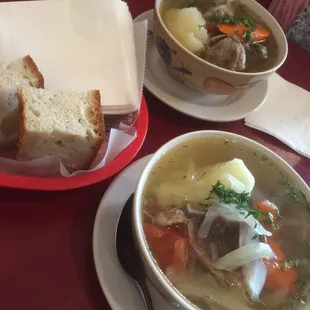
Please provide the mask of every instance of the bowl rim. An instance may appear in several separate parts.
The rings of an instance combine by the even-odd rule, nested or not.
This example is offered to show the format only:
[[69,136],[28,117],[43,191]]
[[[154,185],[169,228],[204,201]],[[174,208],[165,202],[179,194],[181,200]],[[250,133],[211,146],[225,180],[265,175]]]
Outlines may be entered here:
[[229,70],[216,65],[202,59],[193,53],[191,52],[176,40],[167,28],[162,19],[161,15],[159,11],[161,3],[165,0],[155,0],[154,14],[156,14],[158,20],[168,36],[183,52],[197,61],[202,65],[206,64],[210,66],[214,69],[218,69],[220,71],[234,75],[248,77],[255,77],[264,75],[272,73],[279,69],[285,61],[288,55],[288,42],[286,38],[285,34],[282,28],[276,19],[260,4],[254,0],[246,0],[251,1],[255,8],[256,9],[265,11],[277,26],[279,31],[281,35],[281,39],[284,43],[284,51],[282,59],[279,60],[276,65],[269,69],[264,71],[258,72],[251,72],[253,73],[246,72],[242,72]]
[[133,215],[132,219],[133,223],[133,229],[136,242],[140,253],[155,277],[161,284],[164,289],[169,295],[172,298],[183,307],[188,310],[194,310],[199,309],[177,290],[169,281],[154,260],[149,250],[144,234],[142,225],[141,210],[143,195],[143,190],[149,175],[154,166],[162,156],[174,147],[186,142],[187,141],[199,138],[214,138],[232,140],[245,145],[264,154],[281,166],[281,171],[290,177],[298,186],[308,199],[310,199],[310,188],[303,179],[284,159],[274,152],[263,145],[253,140],[238,134],[223,131],[209,130],[202,130],[188,133],[179,136],[169,141],[159,148],[152,156],[143,170],[139,179],[134,196],[133,209]]

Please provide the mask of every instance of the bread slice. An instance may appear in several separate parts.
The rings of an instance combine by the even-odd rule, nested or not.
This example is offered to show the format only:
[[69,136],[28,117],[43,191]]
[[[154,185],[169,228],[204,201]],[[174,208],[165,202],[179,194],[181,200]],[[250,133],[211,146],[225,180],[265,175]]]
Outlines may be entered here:
[[56,155],[60,159],[70,173],[78,170],[88,169],[96,156],[103,142],[105,133],[103,117],[100,100],[100,92],[96,90],[82,92],[72,91],[56,91],[33,88],[22,88],[18,93],[21,114],[19,140],[18,153],[17,159],[22,160],[30,160],[39,158],[50,155]]
[[0,149],[3,149],[12,146],[17,142],[19,125],[19,115],[17,94],[17,90],[21,87],[30,86],[40,88],[44,88],[44,81],[43,77],[32,58],[28,55],[8,64],[4,64],[0,65]]

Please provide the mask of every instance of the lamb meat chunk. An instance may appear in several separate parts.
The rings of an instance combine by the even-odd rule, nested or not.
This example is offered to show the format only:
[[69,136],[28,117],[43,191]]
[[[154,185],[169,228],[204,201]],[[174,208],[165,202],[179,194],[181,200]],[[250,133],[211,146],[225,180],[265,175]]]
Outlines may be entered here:
[[216,42],[215,45],[207,46],[205,52],[205,56],[206,60],[221,67],[234,71],[243,71],[246,67],[246,54],[244,46],[235,38],[226,37]]

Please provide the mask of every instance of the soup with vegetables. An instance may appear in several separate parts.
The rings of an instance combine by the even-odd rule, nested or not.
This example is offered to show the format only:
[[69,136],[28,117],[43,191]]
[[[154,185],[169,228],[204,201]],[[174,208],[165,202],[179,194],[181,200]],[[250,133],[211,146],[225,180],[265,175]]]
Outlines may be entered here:
[[278,50],[275,39],[270,29],[242,4],[236,0],[164,0],[161,9],[161,13],[163,21],[170,33],[187,49],[208,62],[233,71],[250,72],[261,72],[272,68],[276,63],[278,56]]
[[[186,145],[178,146],[166,153],[153,169],[145,186],[142,210],[143,226],[145,237],[154,259],[170,282],[190,301],[202,309],[222,310],[226,309],[243,310],[258,309],[256,310],[310,309],[310,244],[308,244],[310,233],[309,210],[296,204],[296,194],[292,188],[280,193],[270,186],[265,178],[272,179],[273,175],[267,175],[262,165],[266,160],[263,156],[260,163],[257,159],[258,154],[249,151],[247,155],[243,155],[244,160],[228,157],[221,152],[219,142],[211,139],[190,140]],[[235,155],[241,151],[237,148],[228,153]],[[252,172],[247,168],[245,162],[251,162]],[[256,165],[251,158],[255,158]]]

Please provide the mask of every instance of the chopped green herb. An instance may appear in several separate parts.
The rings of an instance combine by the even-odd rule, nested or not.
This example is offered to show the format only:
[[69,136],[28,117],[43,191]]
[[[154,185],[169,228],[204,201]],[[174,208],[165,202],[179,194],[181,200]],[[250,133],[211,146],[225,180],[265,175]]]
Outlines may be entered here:
[[202,25],[198,25],[199,30],[201,30],[203,27],[204,29],[206,25],[204,24]]
[[235,35],[231,37],[233,38],[232,39],[238,42],[239,42],[239,40],[237,36]]
[[213,186],[208,198],[211,199],[212,195],[216,195],[221,201],[227,204],[235,204],[238,208],[243,209],[248,209],[249,203],[250,205],[251,199],[249,193],[245,193],[245,192],[241,193],[237,193],[237,192],[227,187],[219,181],[217,181],[217,183]]
[[186,179],[186,175],[184,175],[183,178],[183,180]]
[[249,217],[251,214],[255,219],[259,220],[263,218],[264,216],[263,212],[260,210],[249,210],[248,213],[245,218]]
[[250,29],[250,30],[254,31],[256,28],[256,23],[250,19],[246,17],[238,17],[226,15],[225,17],[214,16],[210,18],[211,23],[212,22],[216,22],[218,24],[229,24],[235,26],[239,24],[242,24]]
[[204,172],[200,177],[201,180],[206,174],[206,172]]
[[184,148],[188,148],[188,146],[186,145],[181,146]]
[[259,235],[257,234],[255,234],[252,238],[252,240],[258,240],[259,239]]
[[299,287],[303,287],[307,284],[310,283],[310,273],[306,275],[306,276],[298,278],[295,282]]
[[250,31],[245,31],[243,35],[243,40],[244,38],[245,43],[249,43],[252,39],[252,35]]
[[217,183],[213,186],[208,198],[206,199],[211,199],[215,194],[220,200],[220,201],[226,204],[232,204],[236,206],[236,208],[240,210],[239,214],[245,215],[246,218],[252,215],[255,219],[259,220],[263,218],[264,218],[264,213],[260,210],[253,210],[249,208],[250,202],[251,204],[251,199],[249,193],[244,192],[242,193],[238,193],[235,191],[227,187],[219,181],[217,181]]
[[215,241],[216,237],[217,239],[217,234],[216,234],[211,231],[209,231],[207,238],[208,239],[211,241]]
[[289,269],[294,269],[299,268],[301,263],[301,259],[294,259],[288,258],[279,263],[280,268],[282,272],[283,272]]

